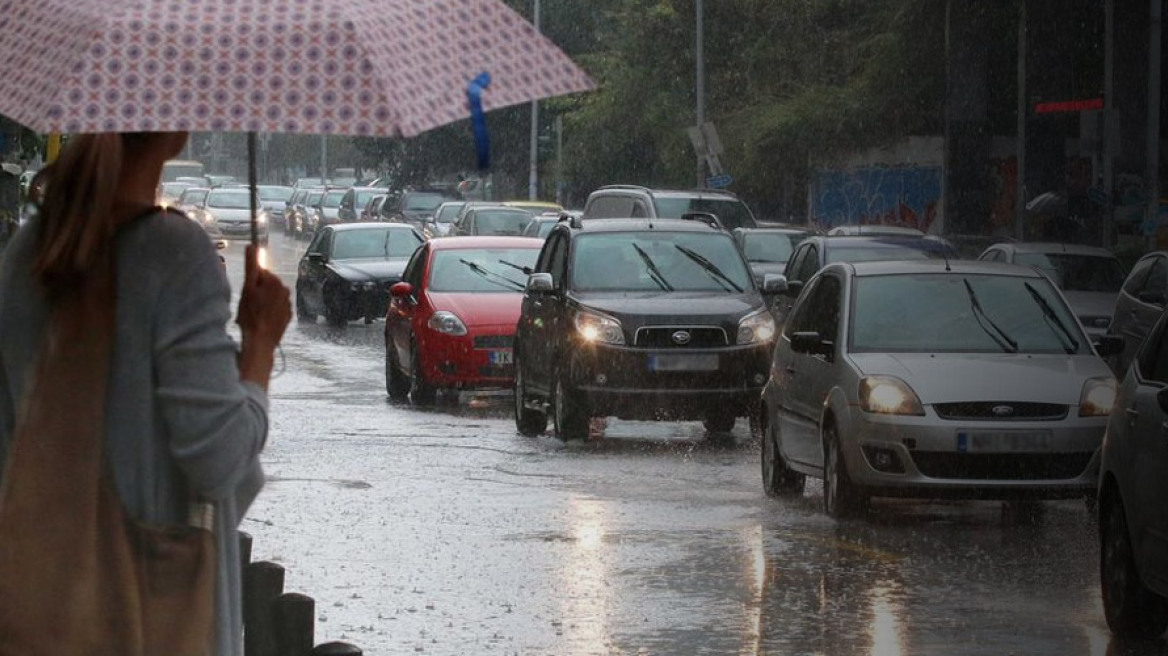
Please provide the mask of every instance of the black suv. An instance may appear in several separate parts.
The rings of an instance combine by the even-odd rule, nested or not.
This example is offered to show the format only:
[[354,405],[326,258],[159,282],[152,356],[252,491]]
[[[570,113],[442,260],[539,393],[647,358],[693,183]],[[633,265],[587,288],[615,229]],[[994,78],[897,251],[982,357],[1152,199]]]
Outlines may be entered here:
[[[754,413],[769,372],[775,325],[743,257],[728,233],[702,222],[685,220],[594,220],[564,219],[549,234],[526,287],[514,347],[517,426],[522,435],[537,435],[545,429],[550,412],[561,440],[586,438],[591,417],[612,415],[630,419],[702,419],[710,433],[730,431],[737,417]],[[782,276],[769,276],[762,285],[768,295],[783,291]]]
[[681,219],[687,214],[712,214],[726,230],[757,227],[757,222],[748,206],[733,193],[719,190],[662,190],[630,185],[613,185],[603,187],[591,193],[587,199],[583,214],[583,219],[626,218],[658,218]]
[[435,212],[439,206],[446,202],[462,200],[456,192],[442,188],[408,189],[401,196],[386,200],[382,207],[381,213],[384,219],[393,222],[403,222],[412,224],[420,230],[425,224],[433,222]]

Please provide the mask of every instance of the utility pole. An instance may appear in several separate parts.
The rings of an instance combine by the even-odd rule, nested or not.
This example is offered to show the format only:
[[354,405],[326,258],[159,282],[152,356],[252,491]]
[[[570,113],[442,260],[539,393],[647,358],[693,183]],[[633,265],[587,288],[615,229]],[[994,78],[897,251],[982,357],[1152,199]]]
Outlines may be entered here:
[[[531,104],[530,160],[529,181],[529,200],[536,200],[538,196],[538,146],[539,100],[533,100]],[[534,0],[534,16],[533,23],[537,32],[540,33],[540,0]]]
[[[695,53],[696,83],[695,87],[696,93],[696,125],[700,131],[705,122],[705,115],[704,96],[705,92],[704,67],[704,17],[703,0],[696,0],[696,36]],[[704,153],[699,152],[697,156],[696,173],[696,183],[698,188],[705,187],[705,176]]]

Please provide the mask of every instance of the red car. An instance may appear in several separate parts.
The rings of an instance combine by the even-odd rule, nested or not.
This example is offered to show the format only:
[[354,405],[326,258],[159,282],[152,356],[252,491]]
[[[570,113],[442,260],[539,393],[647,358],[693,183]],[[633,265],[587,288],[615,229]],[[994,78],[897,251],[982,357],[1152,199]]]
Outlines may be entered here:
[[518,237],[449,237],[426,242],[416,251],[406,267],[401,281],[393,286],[386,318],[386,384],[389,397],[400,400],[408,395],[415,404],[432,404],[439,389],[509,388],[513,385],[512,345],[528,275],[543,245],[543,240]]

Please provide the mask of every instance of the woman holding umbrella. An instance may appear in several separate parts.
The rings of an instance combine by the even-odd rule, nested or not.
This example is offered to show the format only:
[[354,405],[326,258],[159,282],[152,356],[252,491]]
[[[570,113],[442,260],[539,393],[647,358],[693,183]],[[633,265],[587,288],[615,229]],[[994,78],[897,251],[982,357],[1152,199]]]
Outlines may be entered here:
[[[254,250],[247,253],[248,266],[237,315],[243,338],[239,350],[228,334],[230,291],[215,249],[201,227],[184,217],[153,207],[163,163],[183,150],[187,133],[107,133],[75,135],[55,163],[42,170],[32,188],[45,190],[32,196],[38,212],[5,250],[0,277],[0,472],[29,386],[27,382],[45,338],[54,305],[98,272],[103,261],[114,261],[114,326],[104,417],[104,456],[127,517],[162,524],[181,524],[191,492],[215,505],[214,531],[218,565],[214,574],[216,654],[241,654],[240,564],[236,526],[264,482],[258,458],[268,432],[266,391],[277,346],[292,315],[288,291],[274,275],[256,266]],[[76,394],[76,390],[57,390],[60,395]]]

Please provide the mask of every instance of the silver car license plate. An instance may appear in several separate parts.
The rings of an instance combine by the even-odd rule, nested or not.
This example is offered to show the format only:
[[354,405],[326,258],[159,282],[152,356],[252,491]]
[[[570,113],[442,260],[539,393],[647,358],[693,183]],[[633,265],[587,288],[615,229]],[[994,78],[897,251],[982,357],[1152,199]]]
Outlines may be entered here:
[[513,364],[513,352],[510,350],[496,350],[488,352],[488,362],[492,365],[509,365]]
[[648,360],[648,367],[650,371],[661,372],[693,371],[715,371],[719,369],[719,356],[715,354],[664,354],[662,355],[649,355]]
[[973,453],[1003,453],[1048,452],[1053,449],[1053,438],[1050,431],[996,431],[962,430],[957,432],[957,451]]

